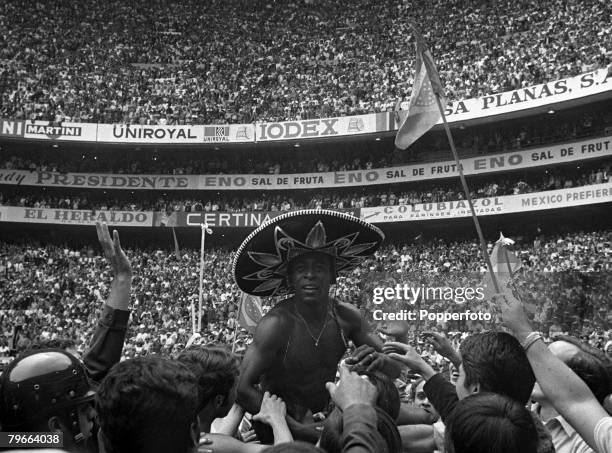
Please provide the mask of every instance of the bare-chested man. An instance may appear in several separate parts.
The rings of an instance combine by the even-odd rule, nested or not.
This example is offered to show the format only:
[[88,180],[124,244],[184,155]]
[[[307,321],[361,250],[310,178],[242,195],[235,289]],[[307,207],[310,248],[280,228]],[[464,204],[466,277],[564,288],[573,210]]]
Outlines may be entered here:
[[314,425],[308,423],[306,415],[326,410],[329,399],[324,383],[334,381],[338,363],[347,350],[349,340],[359,347],[346,363],[381,370],[394,377],[400,374],[398,364],[381,353],[382,343],[378,337],[368,333],[359,311],[352,305],[335,301],[328,294],[338,272],[352,269],[377,249],[384,237],[378,228],[346,214],[329,211],[309,210],[289,213],[264,224],[248,237],[238,251],[234,268],[235,279],[243,291],[260,296],[293,294],[278,304],[259,322],[253,342],[244,358],[238,388],[238,402],[251,413],[257,413],[265,390],[281,397],[287,403],[288,422],[295,438],[316,442],[318,435]]

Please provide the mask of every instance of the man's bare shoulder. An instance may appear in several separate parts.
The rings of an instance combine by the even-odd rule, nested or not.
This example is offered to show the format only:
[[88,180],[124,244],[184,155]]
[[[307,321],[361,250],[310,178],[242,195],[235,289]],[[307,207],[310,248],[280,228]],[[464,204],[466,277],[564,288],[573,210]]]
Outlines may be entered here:
[[257,327],[255,335],[255,343],[262,343],[277,342],[285,338],[289,334],[291,325],[293,324],[293,317],[290,310],[291,304],[291,300],[285,300],[276,305],[262,318]]

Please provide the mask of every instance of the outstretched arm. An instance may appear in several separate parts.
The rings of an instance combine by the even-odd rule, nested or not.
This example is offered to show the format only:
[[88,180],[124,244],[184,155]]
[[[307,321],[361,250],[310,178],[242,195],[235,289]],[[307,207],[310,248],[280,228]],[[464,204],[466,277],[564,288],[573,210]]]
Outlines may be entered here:
[[354,306],[347,304],[338,304],[338,314],[349,327],[348,336],[358,348],[354,351],[353,355],[346,360],[346,364],[355,370],[362,369],[367,369],[367,371],[380,370],[392,379],[399,377],[401,370],[401,366],[382,352],[383,343],[381,339],[374,334],[367,331],[366,325],[362,318],[360,313]]
[[433,345],[435,350],[441,355],[446,358],[458,369],[461,364],[461,357],[458,351],[455,350],[450,342],[447,338],[440,334],[435,332],[424,332],[423,336],[424,335],[429,342]]
[[538,335],[534,333],[530,322],[522,304],[507,288],[504,293],[496,296],[495,300],[501,308],[503,321],[509,327],[520,342],[526,346],[526,353],[540,387],[547,398],[556,409],[594,450],[598,451],[598,446],[595,439],[595,428],[600,420],[604,419],[608,415],[587,386],[574,372],[550,351]]

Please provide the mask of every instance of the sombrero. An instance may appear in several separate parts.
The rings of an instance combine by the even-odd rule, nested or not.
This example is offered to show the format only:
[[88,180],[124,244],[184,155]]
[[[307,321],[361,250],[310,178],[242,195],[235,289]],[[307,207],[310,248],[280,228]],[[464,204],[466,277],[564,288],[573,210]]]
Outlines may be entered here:
[[377,250],[384,238],[383,232],[375,226],[348,214],[329,210],[311,209],[286,213],[264,223],[252,232],[239,247],[233,262],[233,274],[236,283],[241,290],[249,294],[262,297],[269,296],[282,296],[291,292],[288,282],[288,263],[306,253],[318,252],[332,256],[335,260],[337,273],[352,270]]

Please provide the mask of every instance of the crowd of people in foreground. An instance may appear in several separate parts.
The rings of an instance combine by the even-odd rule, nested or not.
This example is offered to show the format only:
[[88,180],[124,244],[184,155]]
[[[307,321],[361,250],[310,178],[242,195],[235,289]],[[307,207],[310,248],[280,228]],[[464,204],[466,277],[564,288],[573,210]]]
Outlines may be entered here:
[[[294,195],[269,191],[263,194],[243,196],[229,192],[203,192],[206,196],[196,197],[187,196],[175,197],[161,196],[157,193],[141,191],[125,196],[110,196],[113,192],[90,191],[71,196],[65,194],[53,196],[41,190],[3,186],[0,192],[0,205],[39,208],[173,212],[251,212],[255,211],[284,212],[299,209],[350,209],[368,207],[413,205],[423,203],[433,203],[464,200],[465,196],[459,182],[446,182],[437,181],[419,183],[419,190],[410,190],[408,186],[395,185],[385,189],[363,188],[358,192],[351,189],[330,190],[313,194],[313,190],[296,191]],[[606,161],[594,165],[583,165],[579,173],[574,169],[553,169],[506,178],[492,177],[470,185],[472,199],[540,192],[606,183],[610,181],[610,166]]]
[[412,90],[415,53],[409,19],[417,22],[429,43],[449,97],[453,100],[471,98],[564,78],[607,65],[610,61],[610,12],[606,0],[583,0],[577,3],[559,0],[484,3],[480,1],[420,1],[408,3],[398,0],[373,1],[363,0],[342,4],[321,0],[278,2],[234,0],[155,2],[86,1],[75,5],[59,2],[49,5],[11,0],[1,4],[0,9],[0,117],[86,122],[148,124],[207,124],[306,119],[392,110],[399,100],[407,101]]
[[[0,423],[3,431],[48,432],[47,442],[52,443],[54,434],[63,433],[65,451],[77,453],[125,453],[258,452],[288,452],[349,453],[421,451],[527,453],[564,451],[612,453],[611,380],[612,360],[600,350],[569,336],[556,337],[548,348],[541,334],[535,330],[525,311],[524,292],[510,283],[492,297],[500,312],[500,319],[511,333],[495,330],[474,333],[451,340],[434,331],[424,334],[430,353],[421,355],[409,343],[407,323],[387,323],[378,327],[386,342],[377,348],[368,345],[350,347],[341,363],[321,363],[321,368],[339,369],[322,390],[331,404],[321,413],[307,415],[308,425],[298,423],[289,415],[294,406],[268,391],[259,396],[258,409],[245,414],[245,374],[250,372],[249,364],[263,359],[250,354],[241,365],[226,347],[191,341],[172,358],[160,353],[119,361],[126,329],[132,273],[137,274],[120,246],[118,232],[111,237],[105,226],[98,226],[99,238],[112,272],[111,288],[82,364],[65,346],[40,350],[42,342],[10,363],[2,375],[0,398]],[[289,273],[292,284],[309,274],[307,281],[319,282],[331,268],[320,273],[302,265],[317,262],[312,252],[290,265]],[[316,436],[308,443],[299,441],[299,427],[309,428]],[[294,299],[312,297],[314,293],[296,288]],[[249,442],[252,426],[260,443]],[[23,382],[35,382],[33,396]],[[253,350],[262,350],[256,339]],[[265,442],[265,428],[271,433]],[[260,342],[264,332],[257,331]]]

